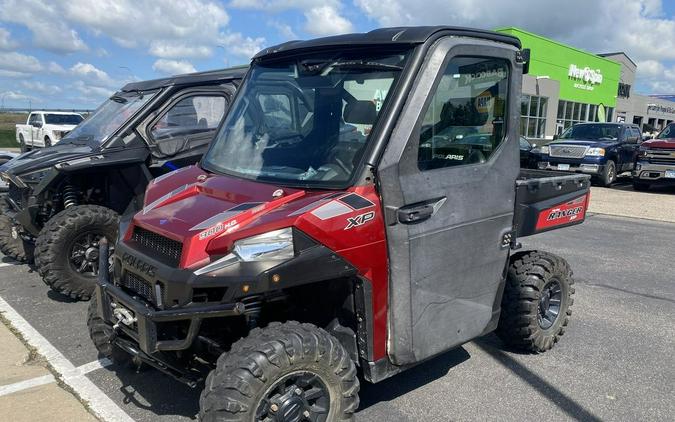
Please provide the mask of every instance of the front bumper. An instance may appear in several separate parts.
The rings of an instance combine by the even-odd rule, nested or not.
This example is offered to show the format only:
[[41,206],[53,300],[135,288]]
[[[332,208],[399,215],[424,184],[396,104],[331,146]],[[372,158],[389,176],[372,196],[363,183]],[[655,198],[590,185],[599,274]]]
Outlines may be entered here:
[[[541,161],[537,163],[537,168],[543,170],[565,171],[578,173],[591,174],[601,174],[605,168],[605,164],[588,163],[574,164],[558,163],[554,163],[547,161]],[[565,170],[561,170],[558,164],[562,164],[565,168],[565,166],[570,166]]]
[[671,177],[666,177],[666,172],[675,172],[675,164],[655,164],[644,161],[639,161],[636,165],[635,169],[633,172],[633,178],[642,182],[648,183],[675,184],[675,178]]

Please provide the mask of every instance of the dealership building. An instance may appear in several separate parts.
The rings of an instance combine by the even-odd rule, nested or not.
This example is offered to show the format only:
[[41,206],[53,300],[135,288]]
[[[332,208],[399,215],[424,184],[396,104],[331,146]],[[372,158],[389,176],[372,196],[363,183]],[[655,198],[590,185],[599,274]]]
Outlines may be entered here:
[[517,28],[505,28],[496,30],[520,38],[523,47],[531,50],[529,74],[523,76],[523,95],[521,101],[521,134],[529,138],[551,138],[575,123],[601,121],[635,123],[643,130],[654,128],[658,131],[671,122],[675,121],[675,103],[666,96],[661,97],[642,95],[633,91],[637,65],[624,53],[592,54]]

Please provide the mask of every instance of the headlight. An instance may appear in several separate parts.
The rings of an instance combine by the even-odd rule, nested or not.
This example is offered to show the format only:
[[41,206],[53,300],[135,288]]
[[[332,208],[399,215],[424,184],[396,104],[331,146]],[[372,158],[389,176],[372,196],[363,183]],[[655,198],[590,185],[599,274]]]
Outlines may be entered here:
[[280,261],[288,260],[294,257],[293,232],[291,227],[273,231],[243,239],[234,242],[231,253],[193,272],[197,275],[203,274],[221,269],[238,262],[250,262],[267,260]]
[[245,262],[265,260],[288,260],[294,256],[292,228],[286,228],[239,240],[235,242],[232,252]]
[[605,154],[605,149],[603,148],[589,148],[586,153],[585,155],[588,156],[604,156]]
[[550,153],[550,149],[548,145],[544,145],[533,149],[533,152],[543,154],[548,154]]

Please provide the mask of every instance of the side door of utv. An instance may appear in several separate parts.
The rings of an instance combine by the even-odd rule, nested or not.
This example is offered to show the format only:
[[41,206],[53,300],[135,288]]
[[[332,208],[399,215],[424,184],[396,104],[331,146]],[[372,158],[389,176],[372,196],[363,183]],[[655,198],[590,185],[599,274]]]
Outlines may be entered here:
[[232,83],[221,86],[201,87],[192,87],[178,92],[159,110],[151,115],[142,125],[142,131],[150,146],[151,156],[151,172],[156,176],[168,170],[173,170],[198,162],[206,151],[215,133],[229,106],[236,87]]
[[389,357],[394,364],[401,365],[418,362],[466,342],[494,328],[498,320],[505,268],[509,252],[508,234],[512,231],[516,180],[519,170],[518,105],[521,82],[522,65],[515,63],[517,49],[500,43],[475,39],[446,37],[431,46],[378,167],[378,176],[385,211],[390,270],[389,297]]

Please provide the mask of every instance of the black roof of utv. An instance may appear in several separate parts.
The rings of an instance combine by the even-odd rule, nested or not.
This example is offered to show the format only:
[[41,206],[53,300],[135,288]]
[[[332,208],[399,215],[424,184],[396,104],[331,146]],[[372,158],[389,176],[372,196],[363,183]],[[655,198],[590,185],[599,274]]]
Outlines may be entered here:
[[242,79],[248,69],[247,65],[235,67],[194,73],[176,75],[165,78],[128,83],[120,91],[125,92],[137,90],[141,91],[175,85],[192,84],[207,81]]
[[255,55],[253,59],[281,54],[297,50],[308,50],[325,47],[354,46],[360,46],[377,45],[381,46],[394,45],[411,45],[423,43],[437,35],[443,35],[478,38],[505,43],[521,48],[520,40],[513,36],[486,30],[448,26],[420,26],[416,27],[397,27],[377,29],[366,33],[355,33],[321,38],[303,41],[299,40],[284,43],[264,49]]

